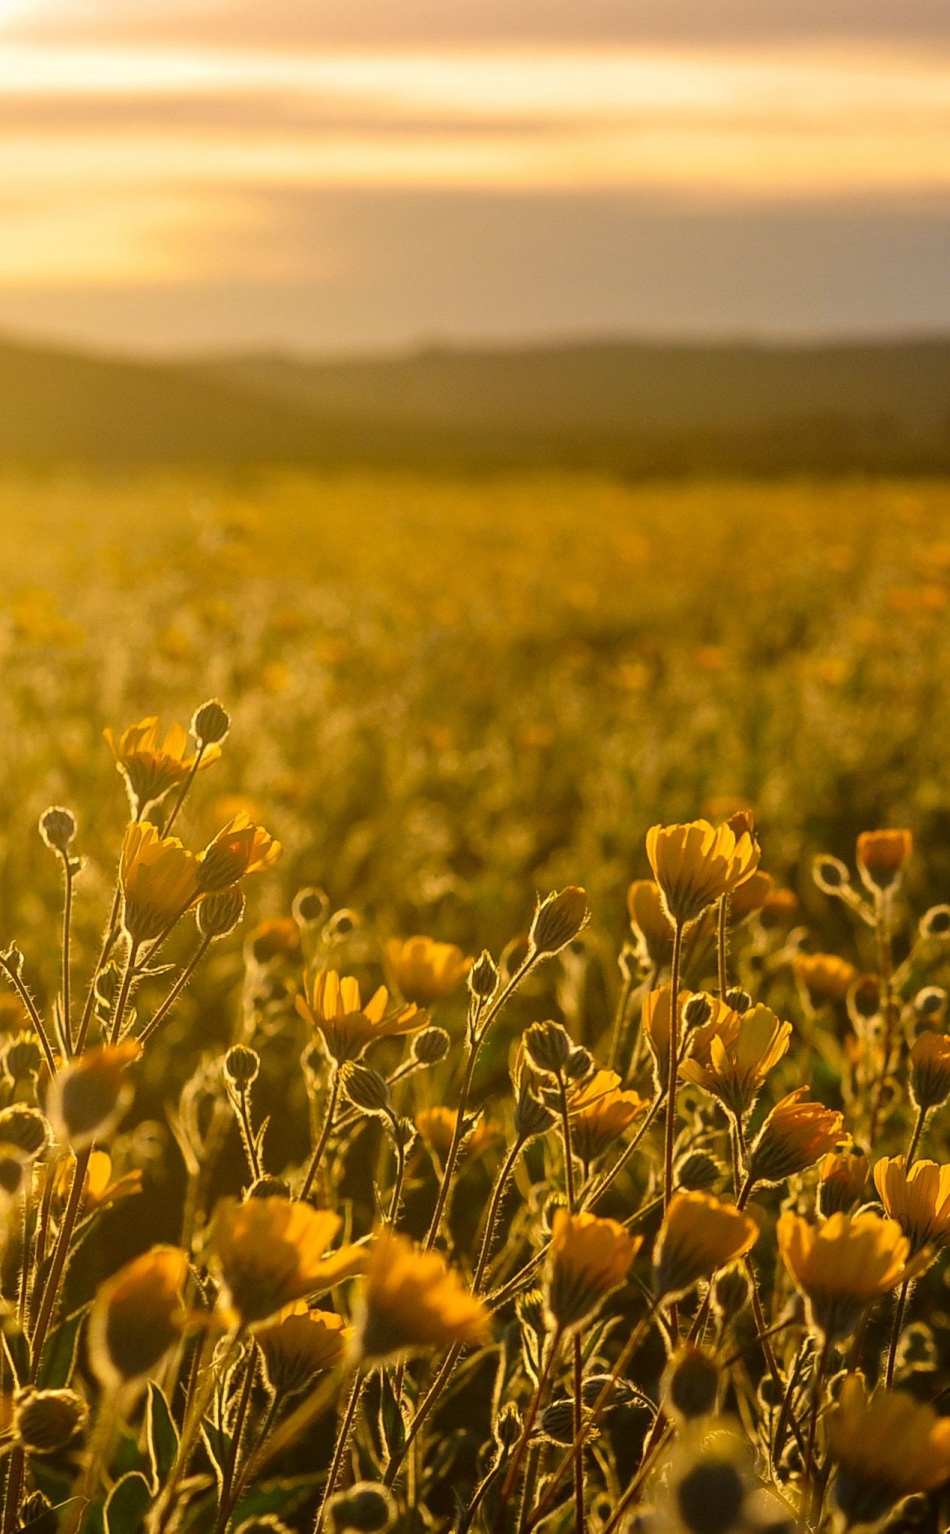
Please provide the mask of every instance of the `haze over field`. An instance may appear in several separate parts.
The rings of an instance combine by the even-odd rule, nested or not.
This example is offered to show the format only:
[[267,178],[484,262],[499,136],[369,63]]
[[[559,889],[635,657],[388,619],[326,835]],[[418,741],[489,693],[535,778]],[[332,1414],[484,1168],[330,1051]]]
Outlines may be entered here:
[[0,4],[0,325],[17,332],[136,352],[291,347],[307,353],[412,345],[425,340],[504,341],[598,334],[801,336],[930,332],[950,326],[950,12],[935,0],[900,6],[885,0],[669,1],[629,5],[616,0],[529,0],[381,5],[372,0],[273,0],[3,0]]

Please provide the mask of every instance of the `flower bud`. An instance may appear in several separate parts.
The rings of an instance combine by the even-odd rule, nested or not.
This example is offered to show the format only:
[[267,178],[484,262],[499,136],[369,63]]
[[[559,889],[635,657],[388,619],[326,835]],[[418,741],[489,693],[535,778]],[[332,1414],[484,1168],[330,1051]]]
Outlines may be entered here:
[[550,1403],[541,1415],[540,1424],[541,1432],[555,1443],[564,1446],[571,1444],[574,1436],[574,1403],[570,1397],[563,1397]]
[[258,1076],[260,1065],[260,1058],[257,1052],[248,1046],[237,1044],[228,1049],[224,1062],[224,1072],[229,1084],[239,1093],[247,1089]]
[[538,1137],[548,1132],[556,1122],[556,1114],[525,1088],[519,1092],[516,1102],[514,1114],[514,1127],[516,1136],[520,1142]]
[[366,1114],[390,1117],[393,1112],[389,1087],[380,1073],[355,1061],[347,1061],[341,1068],[340,1077],[342,1089],[353,1106]]
[[361,919],[356,912],[348,908],[341,908],[330,916],[326,929],[328,940],[333,941],[348,936],[359,929],[361,925]]
[[231,723],[229,714],[218,700],[212,699],[202,705],[195,711],[191,723],[191,731],[200,746],[205,747],[223,742],[229,731]]
[[571,1053],[573,1047],[569,1036],[561,1024],[553,1021],[533,1023],[524,1034],[524,1049],[531,1063],[538,1070],[556,1076],[560,1074]]
[[675,1498],[680,1520],[689,1534],[727,1534],[740,1520],[747,1489],[738,1467],[731,1459],[709,1455],[687,1470],[676,1486]]
[[553,955],[569,944],[589,922],[590,914],[585,891],[579,887],[568,886],[562,891],[552,893],[538,904],[529,932],[528,949],[530,955]]
[[572,1082],[581,1082],[593,1071],[595,1064],[594,1058],[590,1051],[580,1045],[571,1050],[563,1069],[565,1077]]
[[292,907],[294,919],[302,927],[312,926],[325,921],[329,911],[329,899],[325,892],[315,887],[307,887],[298,892]]
[[43,1492],[37,1490],[25,1497],[21,1505],[19,1526],[27,1534],[55,1534],[59,1524],[58,1515],[54,1512],[53,1503]]
[[46,1118],[38,1109],[21,1104],[15,1104],[0,1111],[0,1144],[14,1147],[27,1158],[34,1158],[44,1150],[50,1141],[50,1127]]
[[58,1071],[52,1082],[47,1107],[48,1116],[58,1140],[65,1142],[77,1153],[106,1136],[116,1127],[131,1099],[131,1086],[126,1077],[127,1066],[140,1054],[140,1046],[133,1040],[113,1046],[105,1046],[88,1051]]
[[922,936],[926,938],[940,939],[950,936],[950,905],[942,904],[930,908],[921,919],[919,927]]
[[695,1149],[686,1153],[677,1163],[675,1169],[675,1186],[690,1191],[710,1191],[721,1182],[723,1175],[723,1167],[717,1158],[709,1152],[701,1149]]
[[380,1483],[358,1482],[350,1488],[331,1497],[327,1505],[327,1517],[335,1534],[345,1534],[349,1529],[358,1534],[382,1534],[391,1527],[396,1517],[396,1506],[390,1491]]
[[682,1015],[684,1025],[687,1031],[691,1031],[708,1023],[712,1016],[712,1003],[710,998],[705,992],[699,992],[690,996],[683,1009]]
[[468,976],[468,986],[473,996],[484,1002],[491,1000],[497,989],[499,982],[499,971],[488,950],[484,950],[473,964]]
[[65,1447],[85,1424],[89,1410],[84,1400],[72,1390],[39,1390],[29,1386],[15,1392],[13,1426],[15,1438],[28,1452],[48,1453]]
[[813,879],[818,888],[830,895],[840,895],[841,891],[851,885],[850,873],[846,865],[840,860],[829,855],[819,855],[813,862]]
[[21,1081],[38,1073],[43,1063],[43,1055],[41,1047],[33,1035],[27,1035],[17,1039],[9,1045],[4,1056],[4,1065],[7,1076],[14,1082]]
[[493,1434],[496,1442],[500,1448],[509,1450],[513,1448],[520,1437],[522,1429],[522,1419],[520,1411],[514,1402],[508,1401],[502,1407],[494,1423]]
[[235,884],[203,897],[196,908],[196,921],[200,934],[213,939],[225,937],[239,925],[245,913],[245,898],[239,886]]
[[890,889],[898,883],[913,852],[913,840],[911,832],[904,830],[880,830],[861,833],[857,840],[857,861],[862,880],[871,892],[882,892]]
[[76,819],[70,810],[57,806],[45,810],[39,819],[39,832],[44,842],[50,849],[65,855],[76,833],[77,827]]
[[450,1046],[450,1036],[446,1030],[438,1026],[428,1028],[413,1036],[410,1051],[413,1059],[421,1065],[429,1066],[439,1063],[448,1053]]
[[723,1319],[730,1319],[741,1311],[749,1301],[751,1290],[749,1278],[744,1268],[738,1264],[731,1264],[724,1268],[715,1276],[712,1287],[711,1304],[716,1315]]
[[913,1002],[914,1009],[919,1019],[932,1021],[939,1018],[943,1012],[947,1001],[947,992],[940,986],[930,986],[921,989],[915,996]]
[[669,1415],[687,1420],[709,1415],[715,1411],[719,1387],[719,1368],[713,1359],[699,1347],[687,1342],[671,1358],[664,1373],[661,1387],[664,1406]]
[[752,1005],[752,997],[747,991],[740,987],[734,987],[726,991],[725,999],[726,1003],[730,1008],[741,1016],[748,1012]]

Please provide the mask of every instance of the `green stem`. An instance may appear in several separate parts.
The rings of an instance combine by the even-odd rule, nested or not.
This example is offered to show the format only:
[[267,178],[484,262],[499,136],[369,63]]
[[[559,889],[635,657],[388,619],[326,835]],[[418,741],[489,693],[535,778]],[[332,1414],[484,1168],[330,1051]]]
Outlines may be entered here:
[[314,1525],[313,1534],[321,1534],[329,1502],[334,1492],[343,1459],[348,1448],[358,1403],[368,1377],[357,1373],[354,1379],[350,1395],[338,1433],[323,1495]]
[[723,894],[718,901],[717,924],[717,974],[719,997],[724,1002],[728,988],[727,955],[729,900],[728,894]]
[[213,940],[212,936],[206,935],[201,940],[197,948],[164,1000],[158,1007],[138,1036],[138,1042],[143,1045],[150,1039],[185,988]]
[[474,1293],[480,1293],[483,1277],[491,1254],[497,1221],[504,1195],[525,1142],[521,1139],[517,1139],[509,1150],[498,1173],[492,1192],[473,1278],[472,1288]]
[[670,1016],[668,1078],[666,1106],[664,1192],[664,1210],[668,1209],[673,1190],[673,1167],[676,1111],[676,1095],[679,1064],[679,1007],[678,996],[683,934],[682,922],[675,922],[671,972]]
[[62,935],[62,955],[61,982],[64,1054],[68,1060],[72,1054],[71,1021],[71,976],[70,943],[73,895],[73,876],[71,860],[68,851],[63,851],[62,856],[65,880]]
[[892,1386],[895,1371],[897,1355],[910,1286],[910,1280],[905,1280],[901,1286],[896,1307],[889,1345],[885,1377],[885,1384],[888,1389]]
[[310,1193],[330,1137],[339,1094],[340,1084],[339,1068],[334,1064],[329,1096],[321,1134],[315,1149],[299,1196],[300,1200],[306,1200]]
[[558,1325],[551,1336],[547,1357],[543,1366],[501,1492],[494,1522],[494,1534],[502,1534],[507,1506],[515,1489],[537,1416],[558,1356],[564,1330]]
[[233,1491],[237,1468],[240,1460],[241,1448],[257,1363],[256,1343],[252,1343],[245,1368],[241,1391],[232,1427],[230,1447],[226,1466],[223,1473],[218,1515],[214,1527],[214,1534],[224,1534],[234,1505]]
[[918,1111],[916,1123],[906,1157],[905,1168],[905,1173],[909,1171],[914,1160],[925,1125],[929,1110],[925,1107],[920,1107]]
[[110,1038],[110,1043],[113,1047],[118,1044],[121,1034],[121,1028],[130,992],[139,951],[141,944],[130,937],[128,953],[115,1006]]
[[177,798],[165,823],[162,833],[164,839],[168,837],[197,774],[206,748],[203,743],[199,743],[189,774],[183,782]]

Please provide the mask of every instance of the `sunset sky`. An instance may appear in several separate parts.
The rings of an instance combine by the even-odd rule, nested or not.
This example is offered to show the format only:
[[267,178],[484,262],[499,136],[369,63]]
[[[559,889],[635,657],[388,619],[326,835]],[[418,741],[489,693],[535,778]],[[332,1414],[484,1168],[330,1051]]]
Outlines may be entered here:
[[134,350],[280,347],[319,352],[444,340],[517,340],[597,333],[668,335],[816,335],[950,330],[950,5],[933,0],[373,0],[0,0],[0,325],[7,331]]

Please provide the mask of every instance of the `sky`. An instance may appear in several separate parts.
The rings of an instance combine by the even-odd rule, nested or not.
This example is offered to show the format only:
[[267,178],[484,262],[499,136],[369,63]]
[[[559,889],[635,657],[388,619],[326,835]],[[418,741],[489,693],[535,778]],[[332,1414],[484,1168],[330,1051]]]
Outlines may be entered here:
[[121,352],[287,351],[319,355],[444,343],[518,343],[592,335],[819,338],[950,331],[950,9],[945,0],[0,0],[0,330]]

